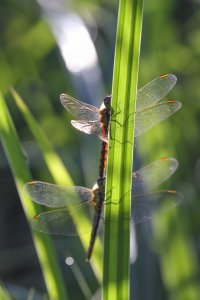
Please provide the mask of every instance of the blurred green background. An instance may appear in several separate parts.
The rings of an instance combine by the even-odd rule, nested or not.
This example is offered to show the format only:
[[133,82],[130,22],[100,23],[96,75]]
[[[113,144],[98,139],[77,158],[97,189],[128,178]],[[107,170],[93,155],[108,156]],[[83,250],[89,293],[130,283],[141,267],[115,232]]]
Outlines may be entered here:
[[[59,101],[59,94],[65,92],[81,100],[99,107],[104,96],[111,93],[112,75],[117,17],[118,3],[114,1],[94,1],[2,0],[0,4],[0,89],[3,91],[29,163],[34,179],[52,182],[52,178],[48,173],[38,147],[24,121],[9,92],[10,85],[14,87],[22,97],[55,147],[70,173],[76,185],[92,187],[98,175],[98,164],[100,149],[100,141],[95,137],[87,136],[73,129],[70,123],[70,117],[64,110]],[[166,1],[151,0],[145,1],[139,77],[138,87],[141,87],[159,75],[165,73],[172,73],[177,76],[178,82],[167,99],[181,100],[183,108],[169,119],[136,140],[134,169],[165,156],[177,157],[180,165],[178,171],[164,187],[178,189],[183,195],[183,201],[176,209],[164,215],[155,217],[151,227],[149,223],[137,226],[137,262],[131,265],[131,298],[140,300],[167,299],[200,299],[199,282],[200,236],[200,206],[199,202],[200,184],[200,156],[199,152],[200,102],[200,1]],[[18,299],[26,299],[26,289],[34,288],[42,294],[45,288],[41,273],[28,228],[3,149],[0,146],[0,197],[1,201],[0,220],[0,278],[8,289],[20,297]],[[85,262],[83,252],[79,252],[78,242],[66,241],[65,252],[60,258],[66,284],[71,299],[87,299],[77,282],[76,273],[68,266],[64,264],[64,257],[70,254],[76,258],[92,294],[99,288],[98,283],[89,267]]]

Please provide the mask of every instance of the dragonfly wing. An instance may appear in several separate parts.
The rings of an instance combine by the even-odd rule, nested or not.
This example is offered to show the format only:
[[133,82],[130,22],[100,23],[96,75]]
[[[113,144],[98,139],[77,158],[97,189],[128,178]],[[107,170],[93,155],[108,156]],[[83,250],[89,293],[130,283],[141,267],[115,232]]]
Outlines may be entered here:
[[167,158],[162,158],[150,164],[135,172],[133,172],[133,177],[132,194],[133,196],[140,195],[149,191],[151,191],[159,185],[166,181],[176,170],[178,167],[178,161],[174,158],[169,158],[165,157]]
[[174,86],[176,83],[177,79],[175,75],[171,74],[166,74],[158,77],[140,89],[138,90],[137,94],[136,111],[138,111],[154,104],[167,95]]
[[99,109],[94,106],[82,102],[66,94],[61,94],[60,96],[60,100],[62,104],[68,112],[72,115],[77,119],[83,120],[86,121],[98,121],[99,119]]
[[180,109],[182,105],[181,102],[177,101],[165,101],[167,102],[162,102],[155,105],[147,108],[138,112],[136,112],[135,117],[135,135],[136,137],[144,133],[148,130],[167,118],[173,114]]
[[81,131],[87,134],[94,134],[100,136],[101,134],[101,124],[99,120],[97,121],[93,121],[77,120],[72,120],[71,122],[72,126]]
[[76,186],[72,187],[65,187],[57,185],[39,181],[33,181],[25,184],[24,189],[33,201],[42,205],[43,205],[54,208],[70,206],[72,205],[79,204],[82,202],[88,202],[92,201],[93,197],[93,191],[84,187],[80,187]]
[[182,198],[180,194],[170,190],[165,190],[167,191],[161,191],[153,192],[150,194],[145,195],[138,197],[133,197],[132,200],[132,206],[133,220],[135,224],[141,223],[150,220],[153,216],[155,212],[163,212],[175,207],[181,202]]
[[[54,234],[70,236],[74,236],[78,235],[89,234],[92,228],[91,223],[88,219],[88,217],[86,222],[85,216],[87,216],[91,219],[92,214],[91,212],[92,208],[89,203],[85,203],[82,205],[74,208],[70,210],[65,209],[61,210],[57,210],[43,213],[36,215],[31,221],[31,225],[34,230],[47,233]],[[78,225],[72,220],[78,220]],[[84,216],[84,220],[82,217],[80,216]],[[83,213],[85,215],[80,215]]]

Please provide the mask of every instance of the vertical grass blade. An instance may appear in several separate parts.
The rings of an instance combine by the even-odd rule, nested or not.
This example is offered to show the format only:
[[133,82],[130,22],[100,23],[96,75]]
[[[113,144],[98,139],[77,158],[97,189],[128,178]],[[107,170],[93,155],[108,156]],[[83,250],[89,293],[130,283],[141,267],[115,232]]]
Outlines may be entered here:
[[129,282],[130,232],[131,193],[132,181],[133,148],[134,134],[134,118],[138,72],[140,45],[142,24],[143,4],[143,0],[125,0],[120,1],[114,66],[112,96],[113,119],[111,122],[111,135],[109,145],[109,153],[107,169],[107,177],[106,194],[107,200],[105,222],[104,247],[104,264],[103,291],[104,299],[129,299]]
[[[31,177],[28,168],[26,164],[26,158],[21,148],[19,139],[15,128],[10,115],[7,108],[5,101],[2,94],[0,92],[0,138],[8,160],[23,207],[27,220],[29,220],[39,211],[39,207],[27,198],[23,191],[23,186]],[[68,299],[65,288],[62,276],[57,261],[56,255],[54,251],[53,245],[49,236],[38,233],[32,231],[33,238],[36,249],[43,273],[47,289],[49,296],[49,298],[54,300],[61,299]]]

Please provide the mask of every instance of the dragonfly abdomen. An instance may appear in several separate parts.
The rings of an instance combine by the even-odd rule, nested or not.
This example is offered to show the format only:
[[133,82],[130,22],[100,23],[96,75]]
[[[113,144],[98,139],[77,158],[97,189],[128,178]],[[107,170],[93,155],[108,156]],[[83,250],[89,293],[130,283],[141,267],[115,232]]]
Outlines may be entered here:
[[102,142],[101,152],[100,156],[99,171],[99,177],[101,177],[101,178],[105,176],[105,171],[107,160],[108,148],[108,144],[106,142]]
[[89,260],[92,254],[93,249],[97,234],[98,228],[99,228],[99,224],[101,217],[103,206],[104,201],[105,197],[105,178],[98,178],[97,183],[99,188],[96,190],[95,199],[95,204],[96,202],[95,208],[95,212],[93,220],[93,225],[91,235],[90,242],[87,254],[87,258],[85,259]]

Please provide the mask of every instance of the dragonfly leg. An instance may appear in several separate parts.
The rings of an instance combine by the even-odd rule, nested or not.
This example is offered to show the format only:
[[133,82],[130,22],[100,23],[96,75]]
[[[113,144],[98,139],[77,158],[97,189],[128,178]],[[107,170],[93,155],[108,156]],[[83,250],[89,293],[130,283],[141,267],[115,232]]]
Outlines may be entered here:
[[115,113],[112,113],[111,116],[111,120],[116,122],[119,126],[123,127],[126,126],[127,123],[131,115],[135,113],[131,113],[127,118],[123,124],[118,121],[115,119],[112,118],[116,117],[120,112],[121,114],[121,109],[118,103],[118,109],[120,110]]
[[109,199],[111,198],[111,191],[107,192],[110,193],[110,196],[108,197],[107,198],[107,193],[104,201],[104,202],[107,206],[107,204],[112,204],[116,205],[120,204],[121,201],[123,201],[127,194],[131,192],[131,190],[123,194],[121,198],[117,201],[113,202],[112,201],[108,202]]
[[[121,144],[130,143],[128,144],[133,145],[133,142],[128,141],[128,140],[122,143],[118,140],[113,138],[112,135],[112,131],[110,126],[109,131],[109,139],[114,140]],[[122,127],[126,126],[127,121],[129,117],[128,117],[124,124],[122,124],[115,119],[111,119],[112,121],[117,123],[120,127]]]
[[114,140],[120,144],[127,144],[134,145],[134,142],[132,142],[128,140],[124,141],[126,142],[121,142],[117,139],[112,137],[111,128],[110,130],[110,134],[109,138],[110,140]]
[[121,109],[120,108],[118,104],[119,112],[118,110],[115,114],[113,110],[112,109],[111,118],[115,117],[119,114],[121,113]]

